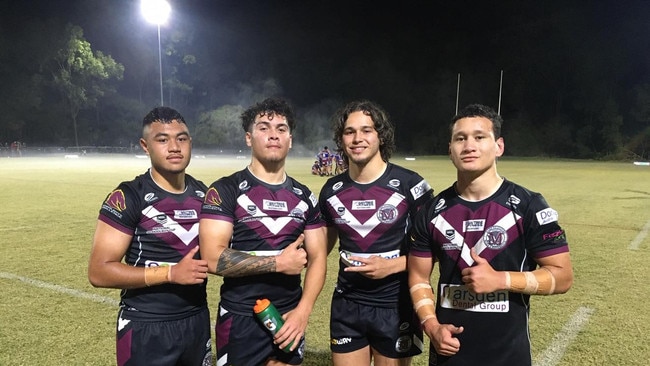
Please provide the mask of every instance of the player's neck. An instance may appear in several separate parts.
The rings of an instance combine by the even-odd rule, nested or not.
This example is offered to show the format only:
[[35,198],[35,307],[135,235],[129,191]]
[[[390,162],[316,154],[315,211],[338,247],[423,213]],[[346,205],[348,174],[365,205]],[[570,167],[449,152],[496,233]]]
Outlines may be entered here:
[[284,160],[281,162],[271,163],[267,163],[263,164],[256,160],[252,160],[247,168],[251,174],[260,180],[266,183],[271,184],[279,184],[283,183],[286,179],[286,173],[284,167]]
[[152,179],[157,186],[166,191],[172,193],[182,193],[186,190],[185,179],[185,173],[172,173],[162,174],[156,170],[152,168],[149,171],[149,172]]
[[480,201],[489,197],[495,193],[500,187],[504,180],[495,170],[474,177],[459,174],[458,179],[455,185],[455,188],[459,196],[464,199],[470,201]]
[[373,159],[365,164],[358,164],[350,161],[348,172],[351,179],[358,183],[366,184],[374,182],[378,179],[383,175],[387,168],[388,163],[379,158],[380,159]]

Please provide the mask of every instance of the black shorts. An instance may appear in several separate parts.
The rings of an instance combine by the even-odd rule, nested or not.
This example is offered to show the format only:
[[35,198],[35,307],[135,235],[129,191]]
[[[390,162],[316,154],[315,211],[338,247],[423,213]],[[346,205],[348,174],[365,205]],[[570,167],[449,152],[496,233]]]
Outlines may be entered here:
[[219,309],[215,331],[216,335],[217,365],[257,365],[264,364],[268,358],[272,358],[284,363],[292,365],[299,365],[303,363],[305,342],[304,336],[300,341],[300,345],[288,353],[283,351],[273,343],[273,337],[257,318],[253,316],[245,316],[230,312],[219,305]]
[[172,366],[180,365],[189,366],[212,366],[212,348],[209,310],[207,308],[189,317],[178,320],[166,321],[140,321],[129,319],[128,312],[120,310],[118,314],[116,336],[116,354],[118,366],[152,365],[163,366],[167,365]]
[[417,316],[410,305],[410,301],[400,308],[385,308],[359,304],[346,298],[335,292],[332,299],[330,325],[330,348],[333,353],[346,353],[355,351],[369,345],[383,356],[391,358],[402,358],[414,356],[422,353],[423,345],[422,338],[423,334]]

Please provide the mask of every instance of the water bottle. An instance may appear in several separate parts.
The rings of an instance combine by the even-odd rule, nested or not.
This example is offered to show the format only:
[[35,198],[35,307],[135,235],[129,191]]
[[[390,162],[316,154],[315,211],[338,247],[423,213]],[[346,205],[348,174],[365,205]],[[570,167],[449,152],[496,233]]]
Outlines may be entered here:
[[[280,314],[274,305],[267,299],[258,299],[253,309],[255,314],[269,332],[274,335],[279,331],[284,324],[284,322]],[[293,343],[292,341],[289,345],[282,349],[285,352],[289,352]]]

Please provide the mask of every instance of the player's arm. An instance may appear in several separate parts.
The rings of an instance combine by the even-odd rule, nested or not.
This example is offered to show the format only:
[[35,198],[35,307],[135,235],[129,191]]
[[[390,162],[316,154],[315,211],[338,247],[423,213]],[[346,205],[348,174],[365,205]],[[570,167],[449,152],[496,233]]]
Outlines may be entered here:
[[440,324],[435,313],[435,299],[432,288],[430,284],[430,278],[433,268],[433,260],[429,257],[420,257],[412,255],[408,255],[408,277],[410,293],[414,308],[420,321],[423,330],[430,339],[437,353],[446,356],[451,356],[458,352],[460,345],[460,341],[454,336],[464,331],[462,326],[458,327],[452,324]]
[[94,235],[93,242],[88,267],[88,277],[91,284],[95,287],[127,289],[146,287],[144,279],[144,268],[126,265],[122,260],[127,251],[132,239],[132,235],[127,234],[98,219]]
[[516,271],[495,271],[486,259],[480,257],[473,248],[470,252],[475,264],[461,271],[463,281],[469,289],[477,293],[487,293],[499,290],[505,290],[532,295],[546,295],[564,293],[569,290],[573,282],[573,272],[569,252],[561,253],[546,257],[535,259],[539,265],[537,270],[524,272]]
[[244,252],[230,248],[229,246],[233,232],[233,226],[231,222],[202,218],[199,225],[199,235],[201,258],[208,261],[208,272],[226,277],[241,277],[266,273],[279,272],[287,274],[301,274],[307,261],[305,251],[301,248],[303,237],[301,236],[293,243],[286,247],[279,256],[254,256]]
[[201,284],[207,277],[207,267],[205,261],[193,259],[198,250],[198,246],[188,252],[182,260],[173,266],[137,267],[125,264],[122,260],[132,240],[132,236],[117,229],[98,219],[88,266],[88,277],[91,284],[95,287],[101,287],[125,289],[139,288],[167,283],[186,284]]
[[289,344],[293,340],[293,349],[299,345],[300,338],[304,335],[308,322],[309,316],[319,295],[323,288],[326,276],[327,263],[326,236],[326,231],[325,226],[317,229],[305,230],[305,242],[304,246],[306,251],[308,260],[307,267],[304,278],[303,293],[300,301],[296,308],[289,312],[285,317],[286,323],[276,335],[276,340],[282,348]]
[[335,246],[338,240],[338,230],[336,227],[332,226],[327,226],[324,228],[327,242],[327,254],[331,253],[331,252]]

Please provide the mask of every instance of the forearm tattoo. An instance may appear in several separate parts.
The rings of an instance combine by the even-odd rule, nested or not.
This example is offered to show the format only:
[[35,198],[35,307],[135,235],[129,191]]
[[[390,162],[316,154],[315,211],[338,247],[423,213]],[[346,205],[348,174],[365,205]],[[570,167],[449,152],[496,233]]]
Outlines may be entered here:
[[216,274],[226,277],[238,277],[275,272],[276,266],[275,256],[255,256],[239,251],[227,248],[222,253],[217,261]]

